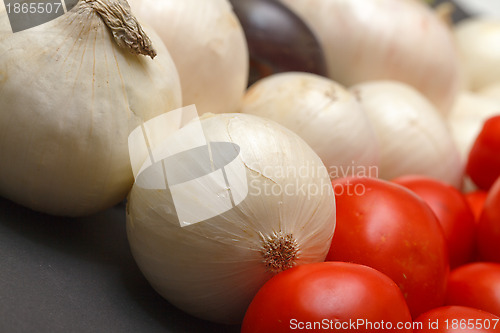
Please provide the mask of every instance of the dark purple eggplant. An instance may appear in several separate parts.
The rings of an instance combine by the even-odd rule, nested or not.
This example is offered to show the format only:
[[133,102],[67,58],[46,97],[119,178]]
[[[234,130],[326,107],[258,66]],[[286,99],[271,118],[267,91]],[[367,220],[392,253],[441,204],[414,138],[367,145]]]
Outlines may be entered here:
[[320,44],[311,30],[296,14],[283,4],[276,0],[230,0],[234,10],[244,30],[249,49],[250,59],[250,66],[249,85],[262,78],[275,73],[294,71],[307,72],[327,76],[327,69],[324,55]]

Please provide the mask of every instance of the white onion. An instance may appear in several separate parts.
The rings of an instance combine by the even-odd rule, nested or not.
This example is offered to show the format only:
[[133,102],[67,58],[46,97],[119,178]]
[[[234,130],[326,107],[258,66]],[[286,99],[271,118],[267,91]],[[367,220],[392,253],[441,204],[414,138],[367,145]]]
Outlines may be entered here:
[[[464,162],[466,163],[468,158],[469,152],[483,126],[484,121],[488,118],[496,114],[500,114],[500,100],[496,100],[473,92],[463,91],[457,99],[452,111],[447,118],[453,138]],[[466,174],[462,191],[467,192],[472,191],[478,188]]]
[[461,76],[459,63],[452,35],[447,25],[429,8],[420,1],[406,0],[280,0],[299,14],[310,26],[322,44],[326,57],[330,78],[346,86],[373,80],[398,80],[413,86],[422,93],[444,113],[449,112],[455,97],[461,86]]
[[[203,118],[201,123],[207,142],[224,142],[239,145],[240,153],[235,160],[243,166],[243,177],[233,178],[230,187],[220,189],[216,195],[203,196],[212,189],[206,187],[198,177],[190,184],[191,190],[186,186],[179,189],[175,196],[171,190],[148,190],[135,183],[129,197],[127,208],[127,231],[132,252],[141,270],[154,288],[172,304],[195,316],[217,322],[234,323],[240,322],[248,305],[259,288],[276,273],[292,266],[324,260],[329,248],[335,225],[335,205],[332,185],[325,168],[320,159],[306,143],[291,131],[269,120],[245,114],[221,114]],[[196,218],[201,211],[208,208],[218,211],[227,193],[243,183],[248,183],[248,194],[244,200],[228,211],[207,220],[180,228],[180,219],[176,214],[174,199],[176,195],[188,197],[187,205],[193,205],[192,217]],[[185,147],[196,146],[189,131],[179,131],[169,140],[163,142],[152,150],[177,150],[179,144]],[[208,166],[197,159],[192,163],[176,168],[188,177],[198,169]],[[190,123],[184,129],[192,127],[194,123]]]
[[[178,75],[168,52],[160,40],[151,30],[147,30],[158,55],[152,60],[119,47],[111,31],[122,37],[124,32],[130,33],[128,43],[135,51],[153,52],[144,35],[131,17],[124,23],[120,14],[131,12],[125,1],[80,1],[70,12],[54,20],[30,29],[12,33],[5,8],[0,8],[0,195],[35,210],[58,215],[78,216],[90,214],[107,208],[123,200],[133,184],[127,141],[130,130],[145,120],[181,106],[181,93]],[[110,18],[117,26],[115,31],[109,29],[102,17]],[[94,6],[117,5],[104,14]],[[116,17],[110,17],[117,14],[116,9],[122,9]]]
[[178,70],[181,81],[184,105],[196,104],[198,111],[202,114],[207,112],[216,113],[235,112],[247,86],[249,57],[244,32],[228,0],[130,0],[130,4],[136,15],[154,28],[160,36],[170,52]]
[[354,86],[350,89],[357,95],[371,122],[379,138],[381,159],[379,174],[381,178],[389,180],[407,174],[420,174],[439,179],[456,187],[461,187],[463,175],[463,162],[444,118],[428,100],[412,87],[396,81],[373,81]]
[[255,83],[247,92],[243,100],[241,111],[247,113],[269,118],[292,130],[304,139],[315,151],[320,157],[328,169],[331,178],[354,176],[377,176],[379,153],[377,138],[368,118],[356,99],[347,89],[332,80],[308,73],[293,72],[272,75]]
[[473,17],[459,22],[455,28],[455,34],[467,81],[467,86],[470,90],[475,91],[485,87],[486,86],[500,81],[500,18]]

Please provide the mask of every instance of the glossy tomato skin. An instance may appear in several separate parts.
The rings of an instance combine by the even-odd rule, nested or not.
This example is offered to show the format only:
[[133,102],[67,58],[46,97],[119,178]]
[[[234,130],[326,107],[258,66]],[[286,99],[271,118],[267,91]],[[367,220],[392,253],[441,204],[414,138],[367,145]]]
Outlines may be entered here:
[[487,262],[475,262],[457,268],[451,271],[450,275],[446,297],[446,305],[459,305],[472,307],[486,311],[500,317],[500,264]]
[[473,191],[465,193],[464,195],[474,215],[476,222],[476,224],[479,220],[488,194],[488,192],[483,190],[478,189],[478,190]]
[[401,186],[387,181],[371,178],[345,178],[332,181],[336,195],[337,225],[327,260],[353,262],[370,266],[384,273],[395,281],[403,292],[413,317],[415,317],[429,309],[443,305],[449,269],[449,261],[443,231],[435,215],[426,203],[412,192]]
[[436,215],[443,229],[449,254],[450,268],[457,267],[473,260],[475,256],[475,241],[476,223],[474,215],[467,201],[462,193],[454,187],[441,181],[421,175],[406,175],[394,179],[393,182],[408,188],[424,200],[430,207]]
[[414,327],[414,333],[485,333],[500,332],[500,318],[490,313],[478,309],[461,306],[445,306],[433,309],[421,315],[415,320]]
[[500,262],[500,177],[490,190],[484,204],[483,210],[477,225],[477,247],[480,260],[487,261]]
[[[395,328],[398,323],[411,323],[411,317],[403,296],[395,283],[385,275],[369,267],[352,263],[338,262],[322,262],[297,266],[280,273],[273,277],[261,288],[252,301],[243,320],[241,333],[277,333],[298,331],[317,332],[333,331],[346,332],[374,332],[373,327],[369,327],[368,322],[375,324],[385,323],[385,327],[378,327],[377,332],[395,332],[384,328],[390,327]],[[397,332],[411,332],[411,328],[407,329],[403,328]],[[358,321],[365,320],[364,324]],[[359,322],[361,325],[352,325]]]
[[467,173],[476,185],[481,189],[488,190],[500,175],[500,116],[494,116],[485,121],[482,129],[478,135],[470,151],[466,168]]

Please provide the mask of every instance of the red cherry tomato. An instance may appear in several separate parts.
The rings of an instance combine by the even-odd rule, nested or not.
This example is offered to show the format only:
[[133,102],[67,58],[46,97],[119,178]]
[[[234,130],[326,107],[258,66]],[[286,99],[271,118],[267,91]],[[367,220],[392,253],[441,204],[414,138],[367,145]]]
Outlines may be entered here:
[[486,311],[500,317],[500,264],[496,263],[477,262],[465,265],[452,270],[450,275],[446,297],[446,304],[451,305],[459,305],[472,307]]
[[332,181],[336,195],[337,227],[326,260],[354,262],[372,267],[386,274],[397,283],[406,299],[411,312],[414,317],[432,308],[443,305],[449,269],[448,254],[442,229],[435,215],[425,202],[408,189],[390,182],[372,178],[345,178]]
[[481,333],[500,332],[500,318],[488,312],[473,308],[461,306],[445,306],[433,309],[419,316],[415,321],[413,327],[415,333]]
[[436,215],[443,229],[447,243],[450,263],[451,268],[457,267],[473,260],[475,255],[475,236],[476,222],[472,211],[463,194],[458,190],[452,186],[441,181],[424,176],[416,175],[400,176],[392,181],[411,190],[424,200],[430,207]]
[[499,178],[489,192],[486,200],[484,204],[483,211],[478,222],[477,229],[477,246],[479,258],[485,261],[489,261],[500,262],[500,178]]
[[390,278],[373,268],[352,263],[338,262],[324,262],[297,266],[280,273],[269,280],[257,293],[247,310],[242,325],[241,333],[275,333],[299,331],[316,332],[395,332],[411,332],[411,315],[399,288]]
[[486,199],[488,192],[483,190],[474,190],[476,191],[469,192],[464,194],[465,197],[475,217],[476,222],[478,222],[484,206],[484,203]]
[[500,116],[495,116],[490,118],[485,122],[481,131],[478,135],[470,151],[466,168],[467,173],[476,185],[483,190],[488,190],[500,175]]

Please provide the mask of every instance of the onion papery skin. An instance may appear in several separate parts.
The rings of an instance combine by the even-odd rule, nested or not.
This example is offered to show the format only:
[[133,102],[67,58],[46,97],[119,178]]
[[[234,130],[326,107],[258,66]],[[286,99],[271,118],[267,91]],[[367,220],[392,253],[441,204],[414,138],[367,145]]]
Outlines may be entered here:
[[[332,185],[322,161],[303,140],[291,131],[269,120],[246,114],[220,114],[203,118],[201,123],[208,142],[232,142],[240,147],[239,158],[244,165],[246,176],[236,182],[246,181],[248,185],[248,194],[242,202],[231,210],[204,221],[183,227],[179,226],[171,195],[168,190],[147,190],[135,183],[127,204],[127,233],[133,255],[141,270],[154,289],[172,304],[196,317],[222,323],[240,323],[249,304],[260,287],[277,272],[266,265],[264,240],[276,239],[276,235],[288,235],[293,241],[297,256],[287,263],[288,267],[314,262],[322,262],[328,251],[335,226],[335,202]],[[206,203],[206,199],[201,196],[199,191],[191,191],[192,202]],[[188,136],[182,143],[189,142]]]
[[124,200],[134,181],[128,151],[128,132],[145,120],[181,106],[182,100],[179,78],[174,64],[167,50],[151,29],[145,29],[157,51],[155,59],[134,54],[117,46],[110,32],[99,15],[87,5],[81,2],[68,13],[56,19],[28,30],[12,33],[5,10],[0,10],[0,195],[31,209],[45,213],[64,216],[82,216],[99,212]]
[[380,80],[394,80],[403,82],[414,87],[422,93],[445,115],[449,112],[457,94],[463,86],[461,68],[458,54],[453,36],[448,25],[422,1],[404,0],[280,0],[301,16],[317,36],[324,49],[330,78],[347,87],[367,81]]
[[478,94],[485,97],[494,99],[498,101],[500,101],[500,80],[496,82],[485,86],[477,91]]
[[290,129],[299,135],[311,146],[324,162],[332,179],[350,176],[378,176],[379,152],[378,139],[369,119],[354,95],[341,85],[327,78],[313,74],[297,72],[287,72],[273,75],[258,81],[250,87],[243,99],[241,110],[244,113],[252,114],[273,120]]
[[130,4],[136,15],[153,27],[169,50],[178,70],[182,87],[184,106],[195,104],[199,113],[221,113],[236,112],[247,85],[249,73],[249,54],[247,44],[243,30],[228,0],[129,0]]
[[464,164],[446,121],[442,115],[424,96],[411,86],[395,81],[372,81],[353,86],[349,89],[356,95],[370,120],[379,140],[380,148],[380,161],[379,176],[383,179],[390,180],[403,175],[416,174],[435,178],[461,189],[464,172]]

